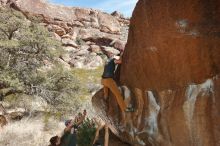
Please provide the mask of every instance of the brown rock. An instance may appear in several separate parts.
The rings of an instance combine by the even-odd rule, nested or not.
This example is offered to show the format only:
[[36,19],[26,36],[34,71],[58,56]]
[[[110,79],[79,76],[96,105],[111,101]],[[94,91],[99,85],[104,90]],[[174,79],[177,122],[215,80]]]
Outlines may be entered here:
[[112,41],[113,41],[112,38],[108,37],[104,37],[101,36],[97,37],[89,37],[83,40],[88,41],[94,42],[96,45],[103,46],[110,46]]
[[115,11],[111,13],[112,16],[120,18],[124,16],[120,13],[121,12]]
[[90,11],[91,10],[87,9],[76,8],[75,10],[75,14],[77,18],[77,20],[82,21],[90,21],[90,16],[89,18]]
[[[69,7],[60,6],[56,5],[52,5],[41,0],[34,0],[36,1],[28,0],[18,0],[13,2],[14,7],[16,7],[20,10],[24,12],[27,12],[33,14],[42,14],[42,16],[50,18],[54,18],[56,20],[64,20],[70,22],[77,19],[77,18],[75,14],[74,15],[75,11],[73,8]],[[59,11],[59,12],[56,11],[60,10]]]
[[62,44],[65,46],[69,46],[77,48],[79,46],[75,43],[76,42],[70,39],[65,38],[63,39],[62,40]]
[[5,116],[1,115],[0,116],[0,128],[4,127],[8,122],[7,121]]
[[61,38],[57,33],[53,32],[53,36],[56,40],[61,41]]
[[89,50],[92,52],[93,52],[97,53],[101,51],[101,50],[100,46],[96,45],[91,45]]
[[83,23],[82,23],[78,21],[73,21],[75,22],[72,22],[71,26],[73,27],[74,26],[79,27],[83,27],[84,26]]
[[66,34],[61,37],[63,39],[73,39],[73,38],[70,34]]
[[[119,137],[132,145],[167,146],[215,146],[220,145],[220,123],[220,81],[219,77],[220,69],[220,20],[220,1],[178,0],[179,1],[169,0],[165,1],[161,0],[157,1],[140,0],[137,4],[132,17],[130,27],[128,40],[124,54],[120,74],[121,93],[125,97],[125,101],[135,107],[135,112],[129,113],[121,112],[116,101],[111,93],[108,100],[103,100],[103,90],[99,91],[92,99],[94,106],[107,114],[106,119],[111,119],[111,124],[117,126],[118,124]],[[108,110],[104,107],[108,104]]]
[[23,112],[12,112],[8,114],[8,115],[11,121],[12,120],[17,121],[22,119],[25,115],[25,113]]
[[[219,13],[218,5],[220,2],[216,2],[216,6],[214,7],[215,3],[211,2],[207,4],[198,4],[196,0],[189,4],[181,0],[172,4],[172,2],[168,1],[161,3],[158,2],[146,4],[142,0],[138,3],[132,18],[128,42],[126,49],[124,53],[125,63],[130,66],[123,66],[122,74],[126,74],[126,76],[122,75],[122,82],[126,84],[138,87],[144,89],[165,89],[176,88],[181,86],[185,86],[189,83],[200,83],[206,79],[214,76],[220,72],[220,49],[217,47],[220,46],[220,39],[218,34],[220,30]],[[210,12],[215,12],[215,16],[209,16]],[[138,76],[142,80],[137,80],[134,76]],[[171,4],[168,9],[165,6],[166,4]],[[140,58],[134,62],[133,57]],[[130,68],[137,71],[129,72]],[[145,17],[150,14],[154,14],[147,18]],[[160,11],[155,10],[160,7]],[[151,11],[151,4],[153,8]],[[194,6],[193,9],[190,5]]]
[[63,49],[68,52],[76,51],[78,49],[75,47],[67,46],[65,47],[64,45]]
[[93,28],[97,28],[97,30],[100,26],[97,18],[95,17],[91,17],[91,25]]
[[113,16],[103,13],[99,13],[98,15],[99,23],[101,28],[101,32],[102,31],[110,33],[116,33],[116,34],[120,32],[120,25],[118,21]]
[[[116,17],[114,17],[106,13],[101,12],[96,10],[82,8],[72,7],[67,7],[56,5],[48,4],[50,3],[40,0],[18,0],[14,1],[11,1],[11,7],[21,11],[28,16],[33,16],[31,15],[39,16],[43,17],[43,19],[45,23],[49,23],[57,25],[63,28],[67,33],[72,30],[71,29],[70,27],[78,26],[76,27],[82,27],[86,26],[87,27],[91,26],[95,28],[99,29],[105,32],[115,34],[119,34],[120,30],[120,25]],[[58,12],[56,11],[59,10]]]
[[119,40],[114,41],[112,43],[114,48],[115,48],[121,51],[124,51],[125,45],[125,43]]
[[86,41],[86,44],[89,45],[95,45],[95,43],[90,41]]
[[52,31],[53,31],[60,36],[62,36],[66,34],[65,28],[64,30],[62,27],[55,25],[51,25],[53,26],[48,26],[48,29]]
[[107,53],[111,53],[115,55],[119,54],[121,52],[116,49],[112,47],[109,47],[103,46],[101,47],[103,51]]

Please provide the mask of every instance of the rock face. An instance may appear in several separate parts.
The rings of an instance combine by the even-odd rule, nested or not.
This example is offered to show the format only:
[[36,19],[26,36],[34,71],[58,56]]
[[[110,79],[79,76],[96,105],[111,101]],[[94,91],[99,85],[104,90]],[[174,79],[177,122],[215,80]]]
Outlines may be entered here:
[[[162,2],[145,2],[143,1],[139,2],[137,7],[142,8],[140,9],[136,9],[133,15],[132,21],[130,29],[129,43],[126,48],[127,50],[124,55],[125,64],[130,64],[126,66],[123,66],[122,73],[122,82],[143,89],[168,89],[186,85],[193,82],[200,83],[208,78],[212,77],[219,73],[220,55],[219,45],[220,45],[219,37],[220,27],[219,28],[220,20],[220,9],[219,7],[220,1],[214,2],[205,2],[201,3],[198,1],[193,1],[185,2],[181,0],[177,2],[172,1]],[[136,80],[136,75],[142,80]],[[130,68],[137,71],[130,72]],[[134,55],[137,59],[134,61]],[[142,9],[146,9],[145,13]],[[164,6],[169,5],[169,8]]]
[[[118,14],[114,13],[111,15],[97,10],[73,7],[67,7],[58,5],[54,5],[42,0],[0,0],[0,6],[8,6],[16,10],[20,11],[29,19],[34,16],[39,18],[43,26],[47,27],[49,31],[53,32],[53,36],[63,44],[64,50],[68,47],[68,50],[73,50],[77,49],[81,50],[85,48],[84,46],[87,45],[88,52],[89,50],[91,53],[94,47],[90,45],[97,45],[101,48],[102,47],[113,47],[116,49],[124,49],[124,45],[127,42],[128,26],[130,22],[129,20]],[[80,68],[95,68],[104,64],[100,61],[99,57],[107,52],[102,50],[100,54],[100,51],[95,58],[100,63],[91,63],[91,67],[87,62],[89,62],[80,56],[81,60],[72,58],[71,62],[67,62],[72,66]],[[94,42],[97,40],[109,40],[99,45],[98,42]],[[69,56],[75,56],[74,52],[68,51]],[[113,42],[119,42],[115,46]],[[84,56],[85,59],[88,56]],[[78,63],[80,65],[74,65]]]
[[122,92],[125,98],[125,102],[134,106],[136,110],[134,113],[121,113],[112,94],[108,101],[102,100],[103,94],[100,90],[93,98],[93,103],[97,108],[96,103],[109,105],[106,113],[108,118],[112,119],[112,123],[117,126],[120,133],[120,138],[128,142],[133,145],[160,146],[216,146],[220,145],[220,117],[220,78],[219,80],[220,67],[220,1],[178,0],[155,1],[151,0],[140,0],[137,4],[132,17],[130,27],[128,39],[120,72],[120,81]]

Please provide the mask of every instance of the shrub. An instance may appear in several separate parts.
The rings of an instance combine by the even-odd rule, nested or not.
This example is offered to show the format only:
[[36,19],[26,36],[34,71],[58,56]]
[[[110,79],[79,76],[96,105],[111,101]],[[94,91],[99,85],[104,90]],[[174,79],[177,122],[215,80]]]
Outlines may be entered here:
[[95,123],[91,120],[87,118],[83,123],[78,130],[77,141],[79,146],[91,146],[94,139],[95,133],[96,132]]

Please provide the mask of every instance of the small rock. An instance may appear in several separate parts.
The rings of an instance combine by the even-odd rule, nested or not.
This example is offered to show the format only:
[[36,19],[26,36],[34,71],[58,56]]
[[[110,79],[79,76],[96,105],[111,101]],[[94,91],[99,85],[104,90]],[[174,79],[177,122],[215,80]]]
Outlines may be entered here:
[[65,46],[77,47],[76,48],[79,46],[75,43],[75,41],[65,38],[63,39],[62,40],[62,44]]
[[25,113],[20,111],[17,111],[9,113],[9,117],[11,121],[12,120],[18,121],[22,119],[25,115]]
[[90,53],[91,56],[95,56],[98,55],[94,52]]
[[79,47],[81,48],[79,49],[86,50],[87,50],[91,47],[88,45],[83,45]]
[[3,127],[8,123],[6,117],[4,115],[0,115],[0,128]]
[[115,55],[119,54],[121,52],[116,49],[112,47],[110,47],[102,46],[101,48],[106,52],[113,53]]
[[59,41],[61,41],[61,37],[56,33],[54,32],[52,33],[54,38]]
[[61,37],[63,39],[72,39],[72,36],[70,34],[66,34]]
[[111,42],[113,43],[113,47],[119,50],[120,51],[124,51],[125,45],[125,43],[119,40],[115,40],[117,41]]
[[99,28],[100,26],[97,18],[91,17],[90,22],[91,20],[91,26],[94,28]]
[[83,50],[80,50],[74,54],[77,56],[84,56],[90,53],[89,52],[87,49],[81,49]]
[[74,21],[72,24],[72,26],[81,27],[85,26],[80,22],[78,21]]
[[63,50],[70,52],[76,51],[78,49],[75,47],[67,46],[62,48],[65,49]]
[[86,41],[86,44],[89,45],[95,45],[95,43],[90,41]]
[[84,21],[82,22],[85,28],[87,28],[91,26],[91,23],[86,21]]
[[89,21],[90,20],[89,13],[90,15],[90,11],[91,10],[87,9],[76,8],[75,10],[75,14],[77,18],[77,20],[82,21]]
[[73,28],[69,34],[70,35],[72,40],[76,40],[78,32],[78,29]]
[[119,13],[121,12],[115,11],[110,14],[113,16],[119,18],[123,18],[123,14]]
[[100,46],[96,45],[91,45],[89,49],[92,53],[93,52],[97,53],[101,51],[101,50]]
[[55,25],[50,26],[53,27],[51,29],[57,34],[60,36],[62,36],[66,34],[65,28],[64,30],[62,27]]

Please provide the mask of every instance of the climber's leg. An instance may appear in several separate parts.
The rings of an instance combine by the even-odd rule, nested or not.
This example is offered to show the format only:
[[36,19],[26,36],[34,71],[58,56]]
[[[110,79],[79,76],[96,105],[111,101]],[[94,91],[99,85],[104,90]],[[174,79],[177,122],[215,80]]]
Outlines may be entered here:
[[108,87],[104,86],[103,91],[104,89],[104,99],[107,99],[109,95],[109,91]]
[[94,144],[95,144],[99,137],[99,134],[100,130],[105,126],[103,125],[99,125],[96,130],[95,137],[93,143]]
[[104,146],[108,146],[109,142],[109,128],[107,124],[105,126],[105,135],[104,142]]
[[115,82],[112,78],[108,78],[106,79],[102,79],[102,84],[110,89],[113,94],[114,94],[118,104],[119,104],[120,109],[124,112],[126,108],[126,105],[124,101],[123,102],[123,98],[118,88],[116,83]]

